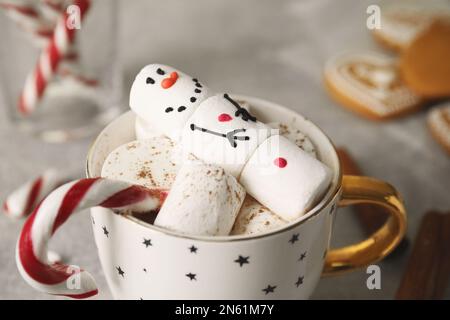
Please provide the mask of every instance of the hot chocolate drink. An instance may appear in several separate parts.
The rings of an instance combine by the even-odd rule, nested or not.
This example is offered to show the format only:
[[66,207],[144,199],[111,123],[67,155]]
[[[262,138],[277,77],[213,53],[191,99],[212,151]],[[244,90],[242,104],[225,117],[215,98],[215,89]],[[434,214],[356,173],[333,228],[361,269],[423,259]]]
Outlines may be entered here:
[[156,225],[184,233],[203,235],[250,234],[267,232],[299,218],[320,200],[330,183],[331,171],[318,160],[313,142],[293,123],[274,123],[270,126],[259,121],[252,113],[252,106],[244,101],[237,101],[227,94],[217,94],[206,88],[200,81],[170,67],[162,65],[149,65],[142,69],[135,79],[130,96],[130,106],[137,116],[135,125],[137,140],[121,146],[109,154],[103,166],[102,176],[121,180],[151,188],[160,188],[168,190],[169,196],[157,216],[153,213],[138,217]]

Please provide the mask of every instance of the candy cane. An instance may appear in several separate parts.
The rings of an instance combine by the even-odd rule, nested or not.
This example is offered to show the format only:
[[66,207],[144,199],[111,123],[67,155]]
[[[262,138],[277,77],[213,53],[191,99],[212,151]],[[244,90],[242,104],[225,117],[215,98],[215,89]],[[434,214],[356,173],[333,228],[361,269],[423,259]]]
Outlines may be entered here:
[[22,218],[28,216],[40,201],[46,197],[53,190],[64,183],[70,180],[68,176],[54,169],[49,169],[37,177],[27,182],[18,188],[9,195],[3,204],[3,210],[6,215],[13,218]]
[[[35,110],[38,102],[42,96],[47,85],[54,75],[62,59],[69,51],[71,45],[74,41],[75,34],[77,29],[68,27],[68,23],[70,16],[65,12],[58,21],[51,40],[41,54],[34,69],[28,76],[23,90],[20,96],[18,107],[19,111],[24,114],[28,114]],[[90,4],[90,0],[76,0],[72,3],[80,8],[80,18],[82,19],[88,9]]]
[[52,20],[56,20],[63,12],[67,4],[67,1],[63,0],[41,0],[42,5],[43,3],[42,10],[43,14],[49,19]]
[[[54,0],[41,0],[40,11],[36,6],[36,2],[32,2],[28,0],[22,0],[20,1],[6,1],[0,2],[0,8],[3,8],[8,16],[30,35],[33,43],[40,48],[45,48],[52,38],[58,17],[62,16],[66,5],[74,1]],[[73,43],[65,54],[61,59],[63,63],[56,71],[61,77],[71,77],[83,85],[92,87],[98,85],[97,80],[84,75],[81,69],[77,67],[78,55],[75,42]]]
[[[7,1],[0,2],[0,8],[4,9],[6,14],[31,36],[33,43],[40,48],[45,48],[52,38],[57,21],[57,18],[64,14],[64,1],[58,0],[43,0],[42,3],[41,10],[36,9],[36,4],[29,1],[23,0],[24,1],[14,2]],[[72,45],[64,57],[64,59],[72,61],[78,58],[75,48]],[[49,10],[52,14],[49,18],[49,13],[45,14]]]
[[[98,292],[95,282],[89,273],[81,269],[74,272],[70,266],[59,263],[51,264],[48,260],[47,253],[48,242],[56,230],[73,214],[82,210],[97,206],[120,210],[130,209],[139,212],[151,211],[159,208],[166,197],[166,191],[158,189],[150,189],[120,181],[101,178],[92,178],[73,181],[66,184],[53,191],[34,211],[25,223],[20,235],[16,249],[16,260],[20,273],[29,285],[42,292],[58,295],[62,295],[74,298],[85,298],[94,295]],[[71,289],[66,285],[75,279],[71,277],[79,277],[80,288]]]
[[5,12],[8,17],[15,22],[31,36],[31,40],[39,47],[46,45],[52,36],[55,25],[54,21],[50,21],[41,15],[36,5],[36,2],[23,0],[21,1],[4,1],[0,2],[0,8],[4,9]]

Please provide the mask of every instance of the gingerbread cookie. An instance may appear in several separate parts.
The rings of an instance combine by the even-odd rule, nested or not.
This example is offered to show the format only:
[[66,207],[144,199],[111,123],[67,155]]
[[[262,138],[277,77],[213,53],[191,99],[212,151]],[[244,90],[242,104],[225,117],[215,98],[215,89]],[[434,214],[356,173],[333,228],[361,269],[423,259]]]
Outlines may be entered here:
[[450,155],[450,104],[447,104],[446,106],[434,108],[429,111],[427,119],[429,129],[433,136],[446,150]]
[[374,120],[382,120],[395,117],[413,112],[421,106],[422,99],[412,92],[403,82],[399,75],[397,65],[395,60],[386,56],[374,53],[369,53],[359,54],[358,53],[341,55],[331,59],[326,63],[324,74],[326,86],[331,96],[339,103],[343,106],[361,115]]
[[417,94],[424,97],[435,98],[450,96],[450,20],[443,19],[434,21],[427,29],[418,35],[415,39],[402,54],[400,66],[401,74],[406,84]]
[[381,13],[381,29],[373,29],[372,33],[375,39],[385,48],[399,52],[405,50],[418,34],[432,23],[432,21],[438,17],[440,11],[434,10],[425,10],[422,8],[411,6],[392,6],[382,8]]

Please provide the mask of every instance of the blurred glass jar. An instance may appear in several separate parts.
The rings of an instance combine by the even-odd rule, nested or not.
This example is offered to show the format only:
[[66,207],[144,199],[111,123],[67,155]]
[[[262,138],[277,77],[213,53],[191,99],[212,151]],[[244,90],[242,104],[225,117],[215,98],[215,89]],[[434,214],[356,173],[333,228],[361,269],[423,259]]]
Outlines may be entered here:
[[[46,1],[3,1],[15,5],[19,3],[23,7],[3,6],[0,12],[0,38],[3,42],[0,46],[0,89],[5,109],[11,122],[20,130],[28,132],[50,142],[63,142],[71,139],[84,137],[93,134],[121,112],[122,100],[122,91],[121,72],[118,61],[117,34],[118,36],[117,0],[89,0],[89,7],[79,25],[79,29],[74,31],[74,40],[66,56],[61,60],[54,74],[47,83],[41,97],[37,101],[35,110],[27,114],[20,112],[19,104],[20,96],[24,89],[27,77],[31,74],[37,63],[42,50],[48,45],[50,35],[58,18],[61,19],[62,12],[77,13],[67,8],[71,2],[63,0]],[[23,8],[24,3],[28,14]]]

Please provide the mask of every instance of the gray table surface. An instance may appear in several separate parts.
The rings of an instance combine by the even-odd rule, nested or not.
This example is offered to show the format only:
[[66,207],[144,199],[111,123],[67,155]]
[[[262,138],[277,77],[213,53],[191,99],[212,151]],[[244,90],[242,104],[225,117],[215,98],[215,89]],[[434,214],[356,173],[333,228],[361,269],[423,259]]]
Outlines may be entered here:
[[[324,90],[321,73],[325,60],[337,52],[354,50],[381,51],[366,28],[366,8],[375,1],[339,1],[323,0],[293,1],[248,0],[208,1],[152,1],[136,0],[120,2],[120,28],[121,60],[124,72],[124,102],[128,96],[128,89],[136,72],[146,63],[159,62],[175,66],[200,77],[213,88],[260,97],[288,106],[313,120],[333,139],[337,146],[346,146],[361,166],[365,174],[385,180],[395,185],[404,197],[409,217],[408,237],[414,239],[421,218],[428,209],[450,210],[450,159],[431,137],[425,125],[426,110],[392,122],[376,123],[362,119],[342,109],[328,97]],[[9,191],[30,177],[50,166],[63,167],[82,176],[85,156],[92,137],[64,144],[48,144],[16,132],[5,116],[0,118],[0,199],[5,198]],[[397,289],[409,252],[380,263],[382,278],[382,290],[368,290],[366,286],[367,273],[363,270],[342,276],[322,279],[311,298],[328,299],[391,299]],[[74,260],[94,274],[100,288],[99,300],[111,298],[99,264],[88,217],[80,213],[65,228],[65,235],[58,234],[53,247],[70,261]],[[23,282],[15,266],[14,248],[22,222],[10,220],[0,215],[0,299],[58,299],[36,292]],[[332,242],[334,247],[361,239],[363,235],[354,217],[341,210],[336,222]],[[450,289],[445,296],[450,299]]]

